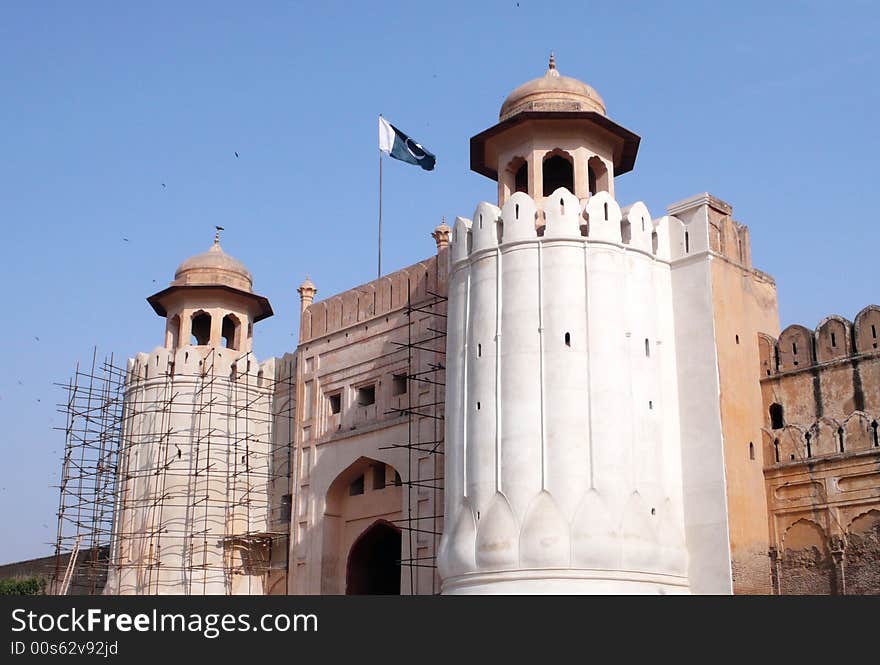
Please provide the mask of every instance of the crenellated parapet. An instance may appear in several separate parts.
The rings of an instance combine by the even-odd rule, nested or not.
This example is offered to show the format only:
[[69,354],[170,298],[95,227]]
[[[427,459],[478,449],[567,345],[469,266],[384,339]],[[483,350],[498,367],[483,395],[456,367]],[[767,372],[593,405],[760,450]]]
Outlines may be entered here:
[[275,379],[275,358],[261,362],[257,360],[253,353],[213,347],[182,347],[175,350],[157,346],[151,353],[140,353],[129,359],[126,380],[127,390],[136,387],[143,387],[148,384],[173,380],[216,378],[228,379],[238,386],[264,389],[270,391]]
[[276,446],[274,440],[276,373],[284,364],[284,359],[258,362],[251,352],[204,346],[184,346],[173,350],[162,346],[130,359],[126,372],[117,479],[117,500],[107,592],[118,594],[262,593],[263,570],[253,562],[263,560],[272,511],[287,488],[273,485]]
[[759,342],[762,379],[789,372],[798,371],[828,363],[858,359],[880,353],[880,306],[870,305],[859,312],[852,323],[842,316],[832,315],[825,318],[812,330],[797,324],[790,325],[781,332],[778,340],[766,335],[760,335]]
[[643,202],[622,209],[607,191],[580,200],[563,187],[537,202],[524,192],[513,193],[500,207],[480,202],[471,219],[457,218],[451,240],[446,362],[445,529],[437,562],[446,593],[613,592],[687,592],[687,561],[684,539],[671,276],[675,219],[653,220]]
[[[300,343],[335,333],[357,324],[404,309],[408,303],[415,304],[444,293],[446,276],[445,245],[438,255],[327,299],[310,304],[303,310],[301,320]],[[442,257],[444,261],[438,261],[438,257]]]
[[622,209],[608,192],[600,192],[588,198],[579,200],[565,188],[559,188],[551,195],[543,198],[539,204],[524,192],[514,193],[501,208],[485,202],[479,204],[472,219],[457,218],[452,235],[450,258],[453,271],[462,261],[479,257],[484,252],[500,247],[511,247],[517,243],[562,240],[588,244],[607,244],[666,263],[684,256],[699,247],[699,243],[686,249],[682,222],[673,217],[652,218],[644,203],[638,202]]

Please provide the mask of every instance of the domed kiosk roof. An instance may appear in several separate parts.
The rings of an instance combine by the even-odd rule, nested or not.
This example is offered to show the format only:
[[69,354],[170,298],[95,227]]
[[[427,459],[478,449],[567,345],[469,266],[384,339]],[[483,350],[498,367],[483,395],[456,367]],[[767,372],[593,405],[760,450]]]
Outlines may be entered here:
[[502,105],[499,116],[502,121],[524,111],[593,111],[605,115],[606,111],[604,102],[598,93],[589,85],[577,79],[561,75],[556,68],[555,57],[551,54],[548,68],[544,76],[533,79],[518,87],[508,96]]
[[219,284],[236,287],[251,292],[253,282],[251,274],[243,263],[223,251],[219,241],[219,237],[215,237],[213,245],[205,252],[192,256],[180,264],[175,273],[174,285]]
[[172,296],[180,297],[174,294],[191,293],[200,290],[219,289],[248,301],[252,310],[255,322],[271,316],[273,312],[268,300],[264,297],[253,293],[253,279],[251,273],[242,262],[224,252],[219,243],[219,227],[212,246],[205,252],[192,256],[181,263],[175,272],[175,277],[169,287],[151,296],[147,300],[159,316],[167,316],[167,304]]
[[619,125],[606,116],[605,103],[595,89],[580,80],[561,75],[556,68],[555,57],[551,54],[549,66],[544,76],[528,81],[511,92],[500,107],[499,123],[470,138],[471,170],[498,181],[498,151],[510,141],[515,141],[522,136],[521,126],[529,126],[532,132],[547,132],[550,123],[563,124],[602,136],[603,141],[611,145],[615,176],[631,171],[634,166],[640,140],[639,136]]

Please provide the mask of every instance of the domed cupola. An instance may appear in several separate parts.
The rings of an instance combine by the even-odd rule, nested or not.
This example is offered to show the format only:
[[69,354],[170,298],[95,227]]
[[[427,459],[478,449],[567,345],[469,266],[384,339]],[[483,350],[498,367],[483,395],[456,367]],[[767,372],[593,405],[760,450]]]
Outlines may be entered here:
[[251,291],[253,282],[251,274],[244,265],[238,260],[225,253],[220,244],[219,237],[215,237],[215,241],[208,251],[192,256],[180,264],[175,273],[174,285],[223,285],[238,288],[242,290]]
[[614,176],[633,170],[640,138],[608,118],[604,101],[595,89],[580,80],[562,75],[556,67],[555,57],[551,54],[549,66],[544,76],[526,82],[508,95],[501,107],[498,124],[471,138],[471,169],[498,182],[498,201],[501,206],[514,192],[523,191],[539,202],[558,188],[565,187],[582,200],[599,191],[614,193]]
[[167,318],[165,346],[173,350],[183,346],[222,347],[245,352],[252,350],[253,324],[274,314],[269,301],[264,297],[254,293],[252,275],[242,262],[225,253],[220,244],[219,233],[222,228],[218,227],[212,246],[205,252],[192,256],[180,264],[169,287],[147,298],[156,313]]
[[498,118],[503,121],[523,111],[594,111],[605,116],[606,112],[604,101],[592,87],[581,81],[560,74],[556,67],[555,58],[551,53],[549,66],[543,77],[534,79],[516,88],[503,103]]

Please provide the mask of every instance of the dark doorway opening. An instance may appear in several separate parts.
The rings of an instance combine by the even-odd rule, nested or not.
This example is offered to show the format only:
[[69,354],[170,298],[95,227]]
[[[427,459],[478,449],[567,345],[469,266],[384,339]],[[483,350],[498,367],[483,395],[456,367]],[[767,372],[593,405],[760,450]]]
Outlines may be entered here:
[[346,594],[351,595],[371,594],[376,595],[400,595],[400,585],[401,531],[387,522],[378,521],[360,535],[351,548],[348,559],[346,579]]
[[543,163],[543,196],[550,196],[558,187],[563,187],[574,193],[574,175],[572,162],[560,155],[554,155],[547,158]]

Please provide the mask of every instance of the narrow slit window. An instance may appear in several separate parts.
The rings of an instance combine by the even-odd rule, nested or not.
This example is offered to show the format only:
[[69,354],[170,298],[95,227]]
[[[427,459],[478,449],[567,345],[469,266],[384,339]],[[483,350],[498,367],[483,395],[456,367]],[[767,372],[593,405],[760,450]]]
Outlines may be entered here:
[[754,443],[750,441],[749,446],[749,459],[753,461],[755,460],[755,452]]
[[572,346],[571,345],[571,336],[570,332],[566,332],[564,337],[565,345],[568,347]]
[[689,232],[685,231],[684,237],[685,243],[685,252],[689,254]]
[[645,338],[644,342],[645,350],[645,355],[646,357],[650,357],[650,343],[648,338]]
[[837,344],[836,343],[836,334],[832,331],[830,335],[831,340],[831,344],[832,348],[836,348]]

